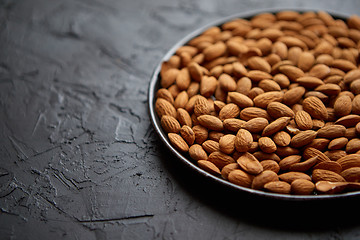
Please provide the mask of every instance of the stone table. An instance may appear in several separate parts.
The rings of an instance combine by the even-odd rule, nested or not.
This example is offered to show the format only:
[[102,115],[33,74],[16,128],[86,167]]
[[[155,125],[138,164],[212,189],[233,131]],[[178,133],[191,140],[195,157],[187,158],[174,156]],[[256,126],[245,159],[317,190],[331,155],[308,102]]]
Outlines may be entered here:
[[197,1],[185,0],[168,1],[162,0],[52,0],[2,0],[0,4],[0,233],[0,239],[207,239],[359,239],[360,228],[356,215],[359,211],[356,199],[326,202],[288,202],[258,198],[227,189],[207,180],[186,168],[166,149],[157,136],[150,122],[147,107],[147,92],[151,73],[168,49],[186,34],[212,21],[228,15],[263,8],[275,7],[288,8],[298,7],[337,11],[349,14],[359,14],[360,4],[358,0],[339,1],[313,0],[294,1],[278,0],[263,1],[257,0],[201,0]]

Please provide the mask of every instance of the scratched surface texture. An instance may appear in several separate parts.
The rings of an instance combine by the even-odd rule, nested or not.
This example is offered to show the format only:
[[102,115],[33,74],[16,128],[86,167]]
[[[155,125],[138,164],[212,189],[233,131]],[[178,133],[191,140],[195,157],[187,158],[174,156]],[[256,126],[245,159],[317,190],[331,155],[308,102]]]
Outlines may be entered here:
[[360,4],[358,0],[339,1],[311,0],[294,1],[280,0],[263,1],[255,0],[248,1],[182,0],[171,1],[161,0],[51,0],[0,0],[0,239],[258,239],[359,239],[360,235],[358,199],[322,203],[286,202],[259,198],[231,191],[206,180],[181,165],[161,143],[151,125],[147,109],[147,91],[151,73],[161,58],[171,46],[188,33],[209,22],[231,14],[268,7],[300,7],[338,11],[348,14],[359,14]]

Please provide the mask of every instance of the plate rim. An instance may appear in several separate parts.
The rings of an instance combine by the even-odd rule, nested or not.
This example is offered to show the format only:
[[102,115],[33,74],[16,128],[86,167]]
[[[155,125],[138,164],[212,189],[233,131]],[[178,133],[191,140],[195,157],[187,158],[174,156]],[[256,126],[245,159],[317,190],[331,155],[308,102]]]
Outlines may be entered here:
[[177,151],[170,143],[165,132],[161,129],[160,121],[155,111],[155,92],[159,86],[159,75],[162,63],[170,58],[180,46],[184,45],[190,40],[206,30],[210,27],[214,26],[218,26],[232,19],[239,18],[249,18],[258,14],[267,12],[274,13],[286,10],[300,12],[313,11],[315,12],[320,11],[324,11],[336,18],[343,19],[350,18],[349,14],[340,13],[335,11],[323,9],[295,8],[265,8],[237,13],[217,19],[194,30],[187,34],[181,39],[176,42],[165,54],[157,64],[151,75],[148,91],[148,110],[150,114],[150,119],[154,128],[161,140],[176,157],[186,165],[204,177],[234,190],[236,190],[261,197],[283,200],[300,201],[312,201],[341,199],[345,198],[356,197],[360,195],[360,191],[350,192],[338,194],[305,195],[299,195],[281,194],[262,191],[244,187],[237,185],[209,173],[199,167],[191,160],[187,158]]

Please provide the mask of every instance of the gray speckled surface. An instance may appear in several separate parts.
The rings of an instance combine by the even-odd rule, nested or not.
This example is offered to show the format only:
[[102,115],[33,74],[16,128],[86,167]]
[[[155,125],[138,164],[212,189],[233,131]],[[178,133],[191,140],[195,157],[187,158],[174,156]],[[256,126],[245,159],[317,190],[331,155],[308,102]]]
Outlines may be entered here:
[[160,142],[151,126],[147,109],[147,91],[152,71],[165,53],[177,40],[206,23],[231,14],[268,7],[292,8],[297,7],[331,10],[349,14],[359,14],[360,4],[359,0],[337,1],[293,1],[279,0],[263,1],[255,0],[249,1],[181,0],[171,1],[159,0],[145,1],[85,0],[41,1],[5,0],[0,2],[0,229],[0,239],[229,239],[359,239],[360,227],[356,221],[358,199],[320,203],[290,203],[257,198],[231,191],[206,180],[183,167]]

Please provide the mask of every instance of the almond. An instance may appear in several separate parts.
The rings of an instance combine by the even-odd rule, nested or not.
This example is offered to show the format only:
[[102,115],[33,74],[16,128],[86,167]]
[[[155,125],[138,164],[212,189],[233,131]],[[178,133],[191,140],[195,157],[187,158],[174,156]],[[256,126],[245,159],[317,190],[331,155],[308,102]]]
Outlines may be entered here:
[[346,181],[351,182],[360,182],[360,167],[351,167],[353,168],[349,168],[341,172],[340,174]]
[[312,130],[308,130],[301,132],[297,134],[291,139],[291,143],[290,144],[292,147],[299,148],[304,146],[312,142],[315,138],[317,134],[317,132]]
[[318,157],[318,162],[326,162],[331,160],[325,155],[325,154],[318,150],[314,148],[310,147],[307,147],[303,153],[303,157],[306,159],[312,158],[314,157]]
[[243,187],[250,187],[252,183],[253,177],[253,176],[239,169],[236,169],[232,171],[228,174],[228,179],[230,182]]
[[299,57],[297,64],[298,67],[305,72],[309,71],[315,62],[315,58],[313,54],[309,52],[302,52]]
[[236,169],[239,169],[239,165],[236,163],[231,163],[223,167],[221,171],[221,175],[224,179],[228,179],[228,177],[229,173]]
[[251,79],[253,81],[258,82],[264,79],[270,79],[273,77],[268,73],[263,71],[257,70],[252,70],[247,73],[247,77]]
[[200,160],[207,160],[208,157],[205,151],[202,147],[202,146],[198,144],[193,144],[189,149],[189,154],[191,158],[197,161]]
[[283,98],[284,94],[283,92],[273,91],[269,91],[271,92],[266,92],[259,95],[254,98],[253,100],[256,107],[265,108],[267,107],[269,103],[276,101],[277,102],[281,102]]
[[258,143],[261,150],[266,153],[272,153],[276,151],[277,149],[276,145],[271,138],[267,137],[261,137],[260,139],[259,137]]
[[168,115],[174,117],[176,117],[176,110],[172,104],[166,100],[162,98],[158,98],[155,103],[155,110],[157,114],[160,118],[164,115]]
[[328,118],[328,113],[325,106],[321,100],[319,98],[315,97],[307,97],[303,102],[303,107],[304,111],[308,112],[313,118],[320,119],[324,120]]
[[223,125],[225,129],[233,132],[238,132],[239,129],[242,128],[245,123],[245,121],[238,119],[232,118],[228,118],[230,119],[226,119],[223,121]]
[[170,133],[179,133],[180,129],[180,125],[178,121],[174,117],[166,115],[163,115],[161,119],[161,125],[165,132]]
[[218,84],[218,82],[215,77],[211,76],[203,76],[200,82],[200,94],[204,96],[205,97],[209,97],[213,95],[214,94]]
[[312,157],[314,158],[310,158],[302,162],[295,163],[291,165],[290,164],[289,170],[292,171],[305,172],[307,171],[316,164],[318,160],[316,159],[319,157]]
[[322,169],[331,171],[336,173],[340,173],[342,171],[342,167],[341,166],[338,162],[330,161],[324,161],[326,162],[321,162],[316,164],[313,168],[313,170],[318,169]]
[[281,130],[289,123],[290,119],[289,117],[281,117],[272,122],[264,128],[262,135],[263,136],[269,136]]
[[312,67],[308,74],[310,75],[308,76],[316,77],[320,79],[324,79],[330,73],[330,69],[327,65],[323,64],[317,64]]
[[277,162],[273,160],[264,160],[259,163],[263,166],[263,170],[270,170],[276,173],[278,173],[280,170],[280,168]]
[[360,94],[356,96],[355,97],[352,102],[352,113],[355,114],[359,114],[360,116]]
[[346,127],[347,128],[353,127],[357,125],[360,121],[360,116],[358,115],[352,114],[339,118],[336,122],[335,120],[335,124],[342,125]]
[[221,88],[223,90],[227,92],[235,91],[237,87],[235,80],[229,75],[225,73],[224,73],[220,75],[219,80],[219,85]]
[[[194,112],[196,116],[205,115],[210,113],[210,108],[208,100],[204,97],[200,96],[199,95],[195,101],[194,108]],[[189,101],[190,103],[190,100]]]
[[360,79],[360,69],[356,69],[352,70],[346,73],[346,75],[344,77],[344,83],[349,84],[355,80]]
[[309,76],[305,76],[297,79],[296,82],[300,84],[302,86],[309,89],[313,89],[324,84],[323,80],[320,79],[316,77]]
[[281,132],[277,132],[273,137],[273,140],[277,146],[284,147],[284,146],[288,146],[290,144],[291,138],[291,137],[288,133],[284,131],[279,131]]
[[187,103],[189,99],[189,97],[186,91],[183,91],[179,93],[176,98],[174,102],[174,106],[176,109],[180,108],[184,108]]
[[334,59],[334,60],[331,65],[332,67],[340,69],[347,72],[348,71],[352,70],[357,69],[357,66],[350,61],[343,59]]
[[231,102],[236,104],[237,105],[241,108],[253,107],[252,106],[254,105],[253,100],[252,100],[247,96],[243,94],[236,92],[229,92],[228,95],[230,99]]
[[204,150],[208,153],[211,153],[216,151],[220,151],[219,144],[219,143],[213,140],[206,140],[206,141],[202,143],[202,146]]
[[289,106],[293,105],[299,102],[302,98],[305,92],[305,88],[303,87],[296,87],[291,89],[287,91],[286,91],[283,97],[283,103]]
[[279,175],[279,178],[283,181],[287,182],[291,184],[294,180],[299,179],[304,179],[310,181],[312,181],[311,180],[310,176],[306,174],[301,172],[296,172],[292,171],[290,172],[284,173]]
[[190,127],[192,127],[192,122],[191,118],[189,114],[186,110],[182,108],[178,108],[177,111],[177,119],[182,126],[185,125],[186,125]]
[[280,169],[283,171],[288,170],[290,167],[292,165],[300,162],[302,157],[299,155],[292,155],[287,157],[286,157],[279,162]]
[[350,114],[352,109],[352,102],[350,97],[346,95],[345,95],[338,97],[334,104],[334,107],[335,115],[339,117],[342,117]]
[[251,56],[248,60],[248,65],[250,68],[250,69],[263,71],[264,72],[270,73],[271,71],[271,67],[269,63],[264,59],[260,57],[256,56],[252,57]]
[[288,65],[284,65],[279,67],[280,72],[286,75],[290,80],[295,82],[298,78],[303,77],[305,75],[303,71],[299,68],[294,66]]
[[211,162],[217,166],[220,170],[225,166],[228,164],[233,163],[236,161],[230,156],[221,152],[217,151],[215,151],[210,154],[207,160]]
[[340,164],[342,168],[342,170],[345,170],[352,167],[360,167],[360,154],[350,154],[348,155],[343,157],[336,161],[336,162]]
[[282,194],[289,194],[291,191],[291,185],[289,183],[282,181],[271,181],[273,182],[269,182],[264,185],[264,189],[270,192]]
[[299,129],[304,130],[309,130],[313,128],[313,122],[311,117],[310,114],[305,111],[301,110],[301,111],[296,112],[295,116],[295,120],[296,124],[299,128]]
[[237,159],[237,163],[238,163],[241,169],[250,174],[256,175],[262,172],[263,170],[263,168],[259,161],[257,160],[255,156],[250,153],[246,152],[245,152]]
[[302,195],[307,195],[311,194],[314,190],[315,188],[315,184],[308,180],[304,179],[295,179],[291,184],[291,191],[293,194]]
[[244,77],[240,78],[237,82],[237,87],[236,92],[246,95],[248,95],[249,92],[252,88],[252,81],[247,77]]
[[[264,118],[268,120],[270,119],[270,117],[267,112],[267,111],[261,108],[255,107],[246,107],[248,108],[244,108],[240,113],[240,118],[243,120],[247,121],[254,118],[260,117]],[[290,121],[290,118],[289,119]]]
[[312,173],[312,178],[313,182],[323,181],[338,182],[345,182],[345,179],[340,175],[334,172],[328,170],[320,169],[315,169]]
[[223,125],[222,121],[218,118],[214,116],[210,115],[202,115],[197,118],[200,124],[205,127],[211,130],[219,131],[223,130]]
[[259,82],[258,87],[259,87],[265,91],[263,92],[276,91],[280,91],[281,89],[280,85],[275,81],[274,80],[264,79]]
[[345,135],[346,129],[343,125],[339,125],[335,124],[336,125],[331,125],[325,126],[318,130],[317,135],[318,137],[323,138],[333,139],[334,138],[342,137]]
[[199,144],[202,144],[208,137],[208,130],[204,127],[200,125],[197,125],[192,128],[192,129],[195,135],[195,142]]
[[251,119],[243,124],[242,127],[243,128],[251,132],[252,133],[258,133],[262,131],[269,123],[267,119],[260,117],[256,118]]
[[267,107],[267,111],[272,118],[276,119],[282,117],[289,117],[293,118],[295,114],[294,114],[293,110],[292,110],[287,106],[286,105],[279,102],[270,102]]
[[167,88],[172,85],[175,81],[180,71],[178,70],[180,69],[173,68],[169,68],[163,75],[162,73],[161,79],[161,83],[160,83],[163,88]]
[[172,104],[174,103],[174,99],[172,95],[169,90],[165,89],[167,88],[162,88],[157,91],[156,96],[158,98],[162,98],[166,100],[170,103]]
[[176,149],[182,152],[187,152],[189,149],[189,147],[183,138],[179,135],[175,133],[168,133],[168,136],[171,143]]
[[254,189],[262,189],[266,183],[277,181],[278,181],[278,175],[274,172],[270,170],[265,170],[258,175],[254,177],[251,187]]
[[187,67],[189,72],[192,79],[198,82],[200,82],[201,81],[203,76],[203,72],[202,68],[199,64],[195,62],[191,62]]
[[354,153],[359,151],[360,149],[360,139],[358,138],[354,138],[352,139],[347,143],[346,148],[346,152],[349,153]]
[[328,149],[331,150],[338,150],[343,148],[344,147],[345,147],[349,140],[348,139],[344,137],[339,137],[341,138],[336,138],[331,141],[328,146]]
[[191,82],[191,79],[189,71],[187,68],[184,68],[180,70],[180,71],[177,75],[176,80],[176,84],[179,90],[186,90],[189,86]]
[[185,141],[190,145],[192,145],[194,143],[195,139],[195,134],[191,127],[187,125],[184,125],[180,130],[180,134]]
[[236,135],[235,142],[235,147],[238,152],[244,152],[248,151],[253,141],[253,138],[250,132],[244,129],[240,129],[237,133]]
[[214,175],[219,175],[220,173],[220,171],[218,167],[216,167],[216,165],[209,161],[205,160],[200,160],[197,162],[199,167],[204,170]]
[[320,85],[314,89],[316,90],[314,91],[318,91],[323,93],[327,95],[338,95],[341,91],[341,89],[339,85],[331,83],[325,83],[327,84]]
[[230,118],[234,118],[238,117],[240,113],[240,109],[239,108],[236,104],[230,103],[226,105],[220,110],[219,115],[220,120],[224,121],[226,119]]
[[221,41],[220,41],[216,43],[212,45],[211,45],[204,49],[203,53],[206,61],[210,61],[221,56],[225,53],[226,49],[226,45]]
[[227,134],[220,138],[219,143],[219,147],[220,151],[221,151],[227,154],[232,154],[234,152],[235,148],[235,140],[236,136],[231,134]]

